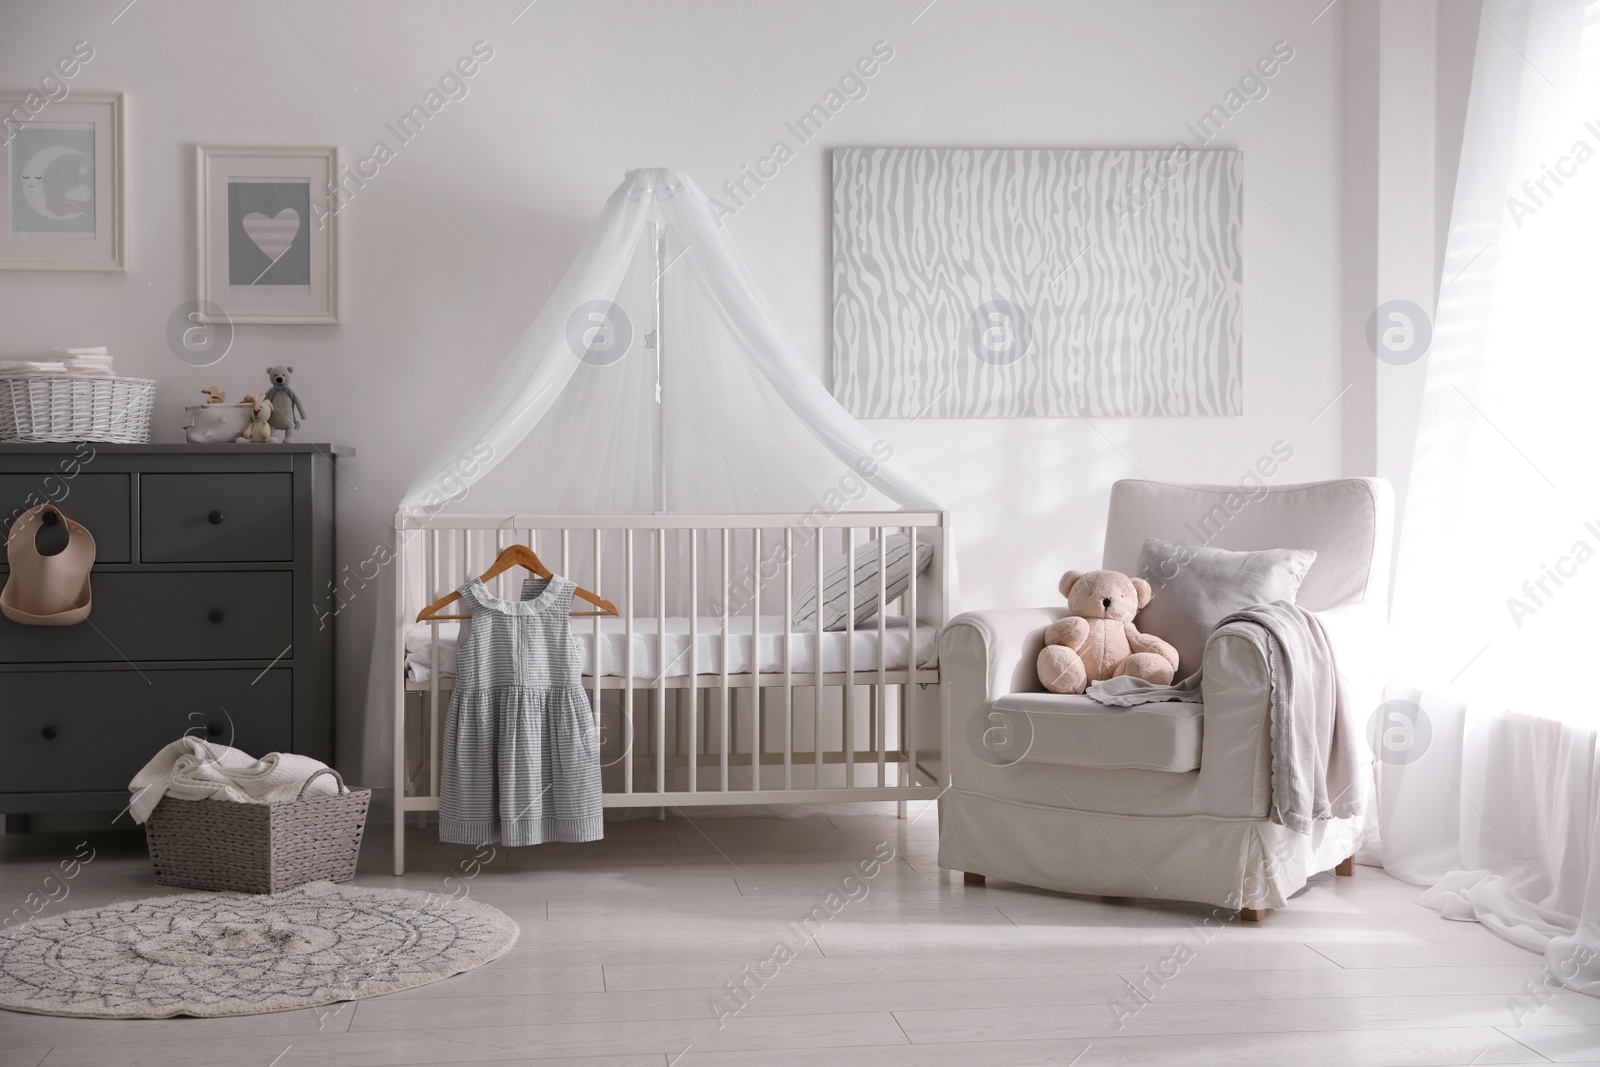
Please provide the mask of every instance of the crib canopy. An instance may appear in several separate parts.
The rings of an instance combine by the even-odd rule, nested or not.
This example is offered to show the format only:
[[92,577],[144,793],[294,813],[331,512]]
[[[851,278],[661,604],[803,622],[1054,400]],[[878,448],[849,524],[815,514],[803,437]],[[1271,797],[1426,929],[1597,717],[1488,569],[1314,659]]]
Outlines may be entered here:
[[937,502],[908,474],[888,443],[876,438],[842,408],[801,361],[704,195],[687,176],[668,169],[632,170],[607,202],[594,230],[559,285],[468,412],[403,496],[402,509],[598,513],[803,511],[893,507],[938,508]]

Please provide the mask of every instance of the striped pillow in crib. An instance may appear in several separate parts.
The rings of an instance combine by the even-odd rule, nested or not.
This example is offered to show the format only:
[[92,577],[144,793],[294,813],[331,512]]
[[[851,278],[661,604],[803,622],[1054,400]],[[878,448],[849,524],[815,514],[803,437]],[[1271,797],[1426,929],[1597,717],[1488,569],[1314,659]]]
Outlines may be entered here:
[[[905,592],[914,573],[920,574],[932,560],[933,546],[924,540],[918,543],[914,571],[910,559],[910,536],[905,534],[893,534],[885,538],[885,594],[891,603]],[[879,542],[874,539],[857,548],[854,553],[855,625],[859,628],[878,613],[878,583]],[[826,568],[823,575],[824,599],[823,630],[840,631],[846,629],[847,595],[847,560],[842,556]],[[793,626],[798,631],[815,630],[817,605],[817,583],[809,582],[799,593],[795,602]]]

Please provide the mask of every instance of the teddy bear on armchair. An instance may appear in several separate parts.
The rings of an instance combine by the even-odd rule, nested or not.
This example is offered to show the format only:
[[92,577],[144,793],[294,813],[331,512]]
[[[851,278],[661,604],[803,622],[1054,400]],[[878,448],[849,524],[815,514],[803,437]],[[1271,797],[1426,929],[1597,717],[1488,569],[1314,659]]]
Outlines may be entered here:
[[1066,571],[1059,584],[1060,592],[1067,598],[1070,615],[1051,624],[1045,631],[1045,645],[1037,659],[1038,678],[1047,690],[1061,694],[1084,694],[1089,683],[1129,674],[1162,686],[1171,683],[1180,659],[1174,647],[1156,636],[1141,633],[1132,621],[1136,613],[1150,602],[1152,591],[1149,582],[1106,569],[1087,572]]

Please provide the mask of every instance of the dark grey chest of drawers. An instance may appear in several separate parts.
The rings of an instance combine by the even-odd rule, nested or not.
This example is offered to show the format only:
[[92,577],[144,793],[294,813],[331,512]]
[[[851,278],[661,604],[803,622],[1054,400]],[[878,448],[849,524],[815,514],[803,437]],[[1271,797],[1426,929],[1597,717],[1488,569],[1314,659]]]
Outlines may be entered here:
[[[329,593],[334,574],[336,457],[349,451],[326,445],[0,445],[0,520],[6,529],[23,509],[48,500],[94,535],[98,555],[91,577],[93,604],[88,621],[69,627],[28,627],[0,617],[0,812],[19,813],[121,809],[128,803],[127,782],[151,755],[186,732],[233,745],[253,755],[287,750],[333,762],[333,622]],[[0,579],[6,569],[0,540]]]

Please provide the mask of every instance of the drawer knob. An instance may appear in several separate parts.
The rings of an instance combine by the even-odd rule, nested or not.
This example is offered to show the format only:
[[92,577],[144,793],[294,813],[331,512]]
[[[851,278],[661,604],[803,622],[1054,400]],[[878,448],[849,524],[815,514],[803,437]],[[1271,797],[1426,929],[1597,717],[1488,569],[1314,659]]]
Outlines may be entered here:
[[220,723],[215,722],[207,724],[206,731],[209,736],[214,738],[219,737],[224,733],[224,726]]
[[56,739],[59,734],[58,728],[53,725],[46,725],[41,732],[41,736],[48,741]]
[[211,510],[207,517],[210,524],[215,525],[220,525],[224,521],[225,515],[219,510]]
[[214,624],[220,624],[224,618],[224,613],[222,609],[218,608],[213,608],[208,612],[207,617],[210,622]]

